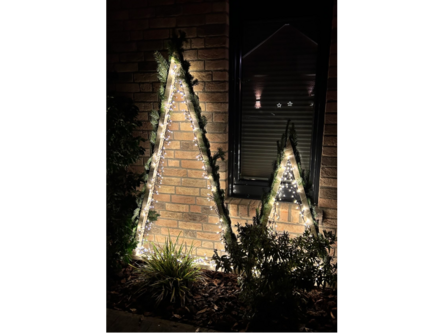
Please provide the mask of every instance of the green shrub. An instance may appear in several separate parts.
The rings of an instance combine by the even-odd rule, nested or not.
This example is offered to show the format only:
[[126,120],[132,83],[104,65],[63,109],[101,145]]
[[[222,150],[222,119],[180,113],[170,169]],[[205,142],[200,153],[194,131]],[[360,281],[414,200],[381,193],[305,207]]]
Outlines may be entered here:
[[136,235],[137,219],[133,218],[133,213],[137,207],[137,198],[140,194],[135,190],[142,182],[142,175],[130,171],[128,167],[136,162],[144,153],[145,149],[139,145],[144,139],[133,134],[142,124],[137,118],[139,111],[130,98],[107,96],[107,171],[106,177],[107,185],[107,258],[108,268],[113,271],[121,267],[121,263],[128,263],[131,258],[133,249],[137,246]]
[[238,226],[238,246],[232,249],[231,255],[219,256],[216,249],[213,258],[216,264],[216,270],[221,268],[226,272],[238,272],[242,298],[249,306],[250,310],[249,315],[254,319],[261,319],[266,314],[275,318],[281,316],[298,319],[294,311],[302,305],[303,300],[297,290],[311,290],[315,285],[325,287],[326,285],[335,286],[336,282],[336,264],[332,264],[332,258],[328,252],[337,238],[330,232],[315,238],[307,230],[303,235],[296,238],[290,238],[287,232],[279,234],[270,228],[262,228],[258,222],[258,217],[254,217],[253,224],[248,224],[244,226]]
[[136,298],[148,294],[155,298],[157,305],[164,300],[174,303],[178,298],[183,306],[186,300],[186,296],[190,295],[190,287],[195,283],[203,280],[202,273],[199,267],[193,262],[192,253],[193,247],[192,245],[187,249],[184,244],[178,245],[178,236],[174,244],[169,235],[164,246],[156,245],[152,243],[153,248],[150,255],[143,255],[144,264],[137,266],[135,271],[137,278],[130,282],[132,296]]

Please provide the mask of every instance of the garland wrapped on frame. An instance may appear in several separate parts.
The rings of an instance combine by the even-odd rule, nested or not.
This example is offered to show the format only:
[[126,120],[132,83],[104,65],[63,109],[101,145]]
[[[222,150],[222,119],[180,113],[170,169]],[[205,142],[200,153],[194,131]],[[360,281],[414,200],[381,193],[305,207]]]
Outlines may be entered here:
[[[162,175],[160,163],[165,154],[164,142],[168,140],[167,125],[171,122],[170,113],[174,105],[173,96],[177,92],[183,95],[188,110],[186,117],[190,122],[194,133],[194,140],[199,149],[198,159],[202,161],[205,173],[203,177],[209,180],[211,193],[208,197],[209,201],[213,200],[215,204],[214,209],[219,217],[219,225],[222,230],[222,236],[229,250],[233,246],[237,245],[236,239],[231,227],[231,222],[228,211],[224,203],[224,190],[220,189],[217,161],[220,157],[224,161],[224,152],[219,148],[215,154],[211,157],[210,144],[205,134],[206,117],[201,114],[198,96],[194,93],[193,86],[197,84],[189,72],[189,63],[182,58],[183,50],[182,46],[186,35],[181,31],[178,37],[174,34],[168,45],[169,61],[165,60],[159,52],[155,51],[155,58],[158,64],[158,77],[161,83],[160,92],[160,112],[155,111],[151,112],[151,121],[153,128],[150,140],[152,145],[152,155],[144,167],[148,172],[145,179],[148,185],[144,187],[143,198],[140,203],[140,207],[135,213],[138,217],[137,237],[139,245],[135,252],[136,257],[146,252],[143,245],[145,231],[150,231],[152,222],[160,216],[153,211],[153,194],[157,192],[155,187],[161,184]],[[178,81],[181,89],[175,91],[175,85]]]

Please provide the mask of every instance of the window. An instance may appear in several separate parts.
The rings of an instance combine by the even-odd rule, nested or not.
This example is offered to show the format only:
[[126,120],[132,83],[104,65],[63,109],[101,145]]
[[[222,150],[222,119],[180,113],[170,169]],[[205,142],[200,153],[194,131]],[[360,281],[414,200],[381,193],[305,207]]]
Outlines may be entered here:
[[230,125],[229,196],[259,199],[264,191],[268,190],[277,151],[276,144],[284,131],[288,118],[294,123],[298,136],[298,147],[303,168],[310,172],[314,192],[313,197],[316,202],[318,194],[323,122],[324,115],[332,7],[328,1],[299,5],[299,9],[285,10],[286,1],[277,0],[268,6],[259,6],[254,1],[230,2]]

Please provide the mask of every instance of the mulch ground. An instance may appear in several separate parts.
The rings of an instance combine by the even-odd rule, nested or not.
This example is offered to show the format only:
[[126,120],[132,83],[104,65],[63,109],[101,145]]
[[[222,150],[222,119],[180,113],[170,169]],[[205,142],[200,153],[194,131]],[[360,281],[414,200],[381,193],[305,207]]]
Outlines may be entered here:
[[296,328],[292,318],[282,317],[276,318],[268,317],[266,322],[257,323],[248,321],[244,316],[248,307],[239,299],[240,290],[237,281],[237,275],[207,270],[203,270],[205,281],[201,284],[192,288],[192,296],[182,308],[179,304],[162,303],[158,306],[149,298],[135,300],[129,300],[128,290],[124,287],[128,281],[134,278],[132,266],[128,266],[117,276],[108,280],[107,291],[107,307],[132,313],[149,316],[206,327],[220,331],[246,332],[251,331],[281,332],[288,331],[293,332],[297,331],[304,332],[337,332],[337,294],[328,289],[315,289],[309,292],[302,293],[308,302],[305,307],[305,311]]

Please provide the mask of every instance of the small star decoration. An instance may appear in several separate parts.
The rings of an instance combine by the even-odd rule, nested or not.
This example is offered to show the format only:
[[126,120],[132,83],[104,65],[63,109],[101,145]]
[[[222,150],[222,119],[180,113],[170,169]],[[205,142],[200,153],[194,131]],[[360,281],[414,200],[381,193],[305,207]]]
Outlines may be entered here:
[[293,103],[290,101],[286,104],[289,106],[292,106]]
[[277,107],[280,108],[281,106],[280,102],[279,104],[278,102]]

